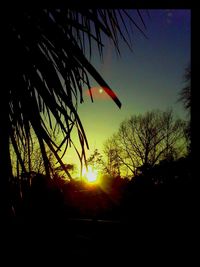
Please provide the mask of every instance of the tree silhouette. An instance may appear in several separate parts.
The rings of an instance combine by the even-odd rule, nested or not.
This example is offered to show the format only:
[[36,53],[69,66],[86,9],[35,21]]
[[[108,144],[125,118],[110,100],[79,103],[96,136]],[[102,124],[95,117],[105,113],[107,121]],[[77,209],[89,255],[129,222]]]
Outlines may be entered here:
[[182,88],[180,92],[180,96],[178,100],[182,102],[185,109],[188,113],[189,118],[185,129],[185,133],[186,139],[188,143],[188,154],[192,153],[191,152],[191,138],[192,134],[191,129],[191,68],[189,64],[185,70],[184,77],[185,87]]
[[189,65],[185,70],[184,77],[185,87],[183,87],[180,93],[180,96],[179,101],[182,101],[185,108],[187,110],[190,112],[191,106],[191,69]]
[[99,151],[98,149],[94,149],[94,151],[87,160],[87,165],[89,165],[93,167],[94,168],[98,169],[99,171],[102,170],[103,170],[104,162],[102,157],[103,157]]
[[[3,77],[4,85],[4,96],[1,100],[0,107],[0,147],[1,195],[9,207],[9,181],[12,176],[12,169],[10,157],[10,148],[13,147],[22,171],[26,171],[22,156],[23,150],[28,149],[29,155],[32,148],[32,132],[37,138],[47,175],[50,176],[51,168],[46,152],[46,146],[52,151],[57,160],[70,177],[70,175],[62,161],[62,157],[58,153],[62,147],[66,150],[69,145],[74,146],[81,160],[85,158],[84,147],[88,145],[84,129],[77,111],[77,104],[83,102],[83,86],[90,88],[89,76],[91,76],[113,100],[117,106],[121,106],[119,99],[88,59],[87,54],[92,55],[93,47],[95,43],[101,59],[103,55],[103,42],[105,38],[110,39],[119,54],[119,35],[130,48],[130,37],[127,20],[144,34],[141,27],[145,27],[140,11],[134,11],[141,24],[140,27],[126,10],[77,9],[68,9],[63,7],[59,9],[39,9],[35,8],[23,10],[9,9],[9,15],[5,20],[5,31],[3,52],[6,56],[3,63],[4,67]],[[78,151],[70,135],[75,126],[82,150]],[[58,145],[50,136],[57,131],[61,132],[62,140]],[[90,95],[92,100],[92,91]],[[31,161],[31,155],[28,160]]]
[[105,172],[112,176],[113,177],[120,176],[120,168],[122,164],[122,163],[120,160],[118,148],[116,145],[115,139],[113,138],[108,138],[104,144],[104,152],[106,159],[104,166]]
[[141,166],[146,167],[151,167],[163,159],[168,159],[175,158],[181,154],[185,146],[183,140],[185,123],[180,119],[175,120],[173,114],[172,109],[164,112],[157,110],[153,110],[152,112],[147,112],[143,115],[136,115],[132,116],[128,119],[124,120],[121,124],[118,131],[109,141],[110,145],[112,143],[111,151],[115,148],[117,158],[121,165],[126,167],[132,174],[135,174],[136,169]]

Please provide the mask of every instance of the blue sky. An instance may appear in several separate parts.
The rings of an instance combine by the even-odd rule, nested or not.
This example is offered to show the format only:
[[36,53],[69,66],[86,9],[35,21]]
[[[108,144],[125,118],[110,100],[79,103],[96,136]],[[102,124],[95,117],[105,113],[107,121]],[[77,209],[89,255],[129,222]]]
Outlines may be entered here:
[[[107,43],[104,53],[104,63],[100,62],[98,55],[93,55],[92,62],[110,86],[117,94],[123,106],[120,110],[112,100],[107,97],[102,97],[102,91],[97,95],[92,103],[85,92],[84,103],[79,106],[79,114],[81,119],[89,142],[90,148],[88,155],[97,147],[101,152],[106,139],[116,132],[121,122],[130,115],[141,114],[154,109],[166,110],[168,108],[172,108],[177,117],[185,118],[185,112],[181,103],[177,103],[178,94],[184,85],[183,80],[184,70],[190,62],[191,37],[190,20],[190,10],[149,10],[151,17],[144,16],[147,28],[145,32],[148,37],[148,40],[140,33],[134,30],[132,38],[133,42],[133,53],[123,42],[121,45],[121,58],[117,57],[113,47]],[[68,153],[67,161],[72,162],[78,162],[75,153]],[[95,82],[91,82],[91,86],[98,87]]]

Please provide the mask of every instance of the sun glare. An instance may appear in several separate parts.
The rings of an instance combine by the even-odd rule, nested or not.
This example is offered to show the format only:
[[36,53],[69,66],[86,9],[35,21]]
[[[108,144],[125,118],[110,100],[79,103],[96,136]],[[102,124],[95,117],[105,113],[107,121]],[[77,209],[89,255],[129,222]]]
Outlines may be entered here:
[[83,173],[82,175],[86,180],[87,182],[92,183],[96,183],[98,180],[98,171],[94,169],[90,166],[89,165],[87,170],[85,166],[83,169]]

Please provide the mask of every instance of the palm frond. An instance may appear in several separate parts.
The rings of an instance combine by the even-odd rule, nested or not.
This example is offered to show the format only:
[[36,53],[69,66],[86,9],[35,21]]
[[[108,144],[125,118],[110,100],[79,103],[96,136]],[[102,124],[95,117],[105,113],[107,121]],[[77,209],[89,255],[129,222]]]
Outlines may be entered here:
[[[121,102],[108,84],[90,62],[93,51],[93,45],[96,45],[101,59],[103,56],[103,50],[105,38],[109,38],[113,43],[118,53],[120,53],[119,42],[120,37],[131,49],[131,39],[129,35],[129,31],[126,25],[127,20],[134,27],[145,35],[145,33],[128,12],[124,10],[86,9],[63,9],[42,9],[13,12],[8,23],[8,51],[10,63],[10,75],[12,79],[9,90],[10,94],[10,111],[9,115],[10,129],[10,139],[18,160],[23,170],[25,171],[24,159],[22,155],[28,146],[29,156],[33,147],[32,130],[37,137],[47,174],[50,174],[51,167],[47,158],[46,147],[50,149],[69,177],[70,175],[62,162],[62,158],[58,153],[64,145],[66,151],[68,144],[72,144],[77,152],[80,159],[86,161],[85,150],[85,146],[89,147],[85,132],[78,113],[77,108],[79,102],[83,103],[83,86],[90,88],[90,77],[94,78],[104,90],[113,100],[120,109]],[[77,133],[82,150],[80,153],[71,139],[71,132],[74,127],[77,129]],[[58,129],[62,135],[62,139],[60,144],[53,140],[52,136]],[[146,27],[140,11],[137,11],[143,26]],[[91,99],[93,102],[92,93],[90,90]],[[127,36],[122,32],[124,28]]]

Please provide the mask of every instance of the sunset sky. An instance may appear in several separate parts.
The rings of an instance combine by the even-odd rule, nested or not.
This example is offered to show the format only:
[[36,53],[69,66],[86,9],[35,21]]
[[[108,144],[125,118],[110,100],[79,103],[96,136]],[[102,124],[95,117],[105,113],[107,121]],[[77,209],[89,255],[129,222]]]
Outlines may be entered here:
[[[178,94],[184,85],[183,79],[184,71],[187,66],[190,62],[190,38],[191,40],[190,10],[149,10],[150,18],[146,15],[144,17],[147,28],[145,32],[148,38],[147,40],[142,34],[135,30],[132,37],[133,45],[133,53],[123,42],[121,46],[121,58],[117,57],[115,51],[108,42],[105,47],[103,64],[99,59],[98,54],[93,55],[92,62],[110,86],[118,96],[123,105],[120,110],[111,99],[92,81],[91,84],[94,97],[94,104],[89,98],[87,88],[84,91],[84,103],[79,106],[79,114],[81,119],[89,142],[90,148],[88,155],[93,152],[96,147],[102,153],[103,143],[116,131],[123,120],[131,115],[142,114],[153,109],[158,109],[165,110],[168,108],[172,108],[177,116],[185,119],[185,112],[181,103],[177,103]],[[71,151],[66,156],[67,162],[77,163],[78,161],[75,153]]]

